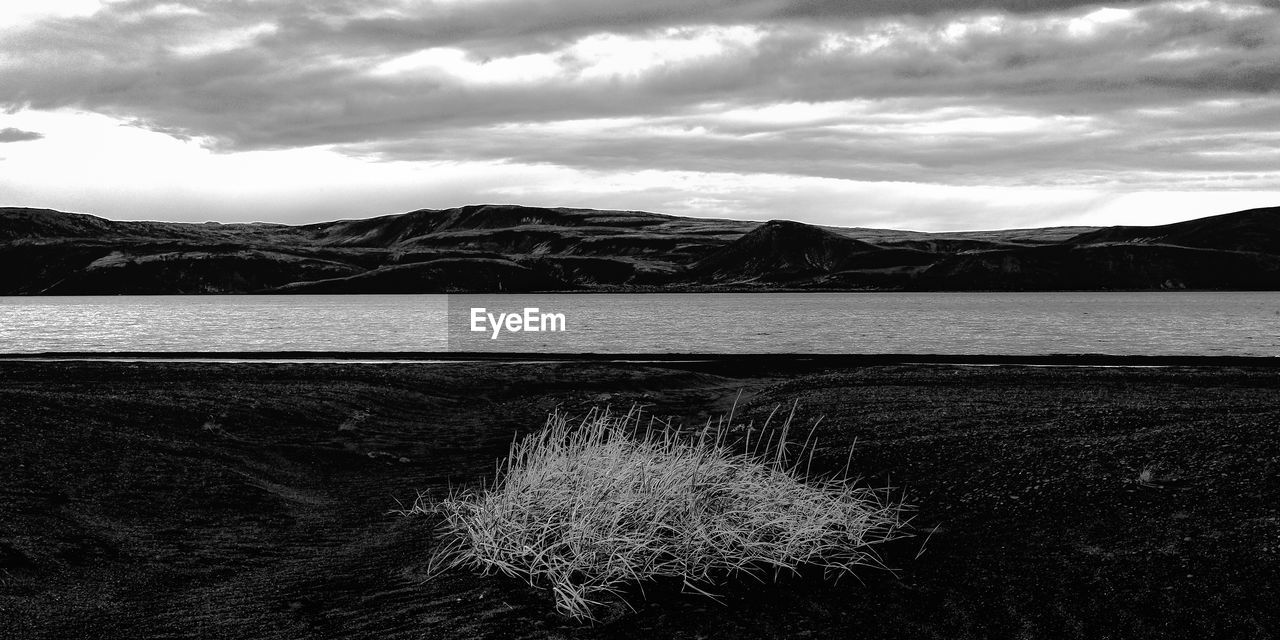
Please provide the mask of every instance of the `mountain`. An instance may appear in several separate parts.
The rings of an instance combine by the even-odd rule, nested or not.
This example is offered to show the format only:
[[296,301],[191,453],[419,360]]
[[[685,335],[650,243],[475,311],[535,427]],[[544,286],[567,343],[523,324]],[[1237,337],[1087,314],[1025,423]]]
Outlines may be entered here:
[[849,237],[828,229],[791,221],[773,220],[765,223],[729,244],[694,262],[686,271],[686,276],[697,282],[736,285],[817,285],[831,280],[858,274],[890,270],[909,275],[914,268],[929,265],[939,259],[937,254],[914,248],[883,247]]
[[134,222],[42,209],[0,208],[0,295],[258,293],[375,293],[565,291],[871,290],[1280,289],[1280,208],[1256,209],[1151,227],[1068,227],[939,233],[817,226],[779,219],[765,222],[688,218],[644,212],[492,205],[477,205],[306,225]]

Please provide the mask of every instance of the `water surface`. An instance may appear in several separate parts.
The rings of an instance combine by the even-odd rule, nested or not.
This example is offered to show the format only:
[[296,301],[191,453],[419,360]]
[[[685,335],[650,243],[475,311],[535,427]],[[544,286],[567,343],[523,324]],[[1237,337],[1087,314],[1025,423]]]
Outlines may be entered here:
[[[1167,292],[967,293],[577,294],[0,297],[0,352],[31,353],[58,351],[508,351],[632,353],[849,353],[1028,354],[1205,355],[1280,356],[1280,292]],[[489,331],[470,332],[469,315],[474,306],[497,312],[518,312],[527,307],[566,314],[566,332],[505,333],[493,341]]]

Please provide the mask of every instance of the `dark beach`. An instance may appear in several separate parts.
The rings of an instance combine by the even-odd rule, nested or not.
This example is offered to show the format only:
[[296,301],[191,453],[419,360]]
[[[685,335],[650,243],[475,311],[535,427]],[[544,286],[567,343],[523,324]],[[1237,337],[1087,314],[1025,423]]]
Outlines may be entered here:
[[[263,638],[848,638],[1269,638],[1280,632],[1280,369],[1239,363],[1179,362],[1157,367],[1045,366],[791,360],[775,358],[729,362],[461,362],[405,364],[0,361],[0,426],[5,452],[0,471],[0,635],[7,638],[138,637]],[[796,420],[807,427],[820,415],[815,473],[844,467],[846,448],[857,439],[851,467],[868,485],[897,487],[915,508],[914,537],[884,548],[884,562],[896,572],[868,569],[833,586],[817,576],[784,577],[779,584],[725,581],[722,604],[660,583],[630,597],[635,613],[619,607],[593,626],[558,618],[547,594],[510,579],[454,572],[425,582],[425,565],[433,544],[428,520],[390,514],[422,492],[485,480],[515,435],[537,429],[555,406],[578,414],[594,406],[643,404],[657,415],[695,424],[729,411],[740,393],[738,415],[760,421],[776,406],[798,403]]]

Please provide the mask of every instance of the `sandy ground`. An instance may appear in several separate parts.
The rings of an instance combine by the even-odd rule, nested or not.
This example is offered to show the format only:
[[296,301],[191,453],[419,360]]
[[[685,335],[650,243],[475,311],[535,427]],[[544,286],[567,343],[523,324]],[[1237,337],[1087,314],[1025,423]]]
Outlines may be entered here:
[[[266,364],[2,362],[0,371],[0,636],[7,638],[335,638],[1145,638],[1269,638],[1280,631],[1280,371],[1242,368],[1090,368],[943,366],[791,367],[658,364]],[[536,429],[556,405],[577,413],[596,405],[646,404],[657,414],[697,423],[727,411],[741,392],[743,416],[759,419],[777,405],[798,402],[797,420],[806,425],[821,415],[816,471],[844,465],[846,447],[856,439],[853,467],[871,485],[893,484],[916,506],[916,537],[885,548],[885,562],[897,572],[870,570],[832,586],[816,576],[788,577],[778,584],[726,581],[721,604],[659,583],[593,626],[557,618],[546,593],[510,579],[454,573],[424,582],[424,564],[432,549],[429,521],[388,513],[420,492],[482,481],[516,434]]]

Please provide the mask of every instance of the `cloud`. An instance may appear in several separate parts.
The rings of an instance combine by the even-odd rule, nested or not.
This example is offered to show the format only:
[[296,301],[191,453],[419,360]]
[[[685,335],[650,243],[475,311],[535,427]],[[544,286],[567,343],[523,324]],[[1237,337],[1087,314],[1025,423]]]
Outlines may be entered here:
[[1113,185],[1159,189],[1171,180],[1205,186],[1266,189],[1278,186],[1273,167],[1280,166],[1280,136],[1264,125],[1280,118],[1280,106],[1265,96],[1248,100],[1201,100],[1170,111],[1140,107],[1113,110],[1105,114],[1071,115],[911,100],[842,103],[826,116],[805,103],[794,105],[794,116],[785,116],[786,105],[654,118],[624,118],[542,123],[522,123],[436,131],[428,140],[382,141],[349,147],[350,153],[394,159],[442,161],[459,157],[566,166],[598,170],[639,171],[655,167],[685,171],[776,174],[867,181],[910,181],[938,184],[971,185],[1103,187]]
[[[1280,17],[1259,5],[1158,3],[1122,10],[1073,9],[1067,13],[960,12],[965,3],[949,5],[947,14],[867,16],[890,9],[890,3],[704,2],[636,5],[597,1],[546,3],[547,11],[531,12],[529,2],[429,3],[414,15],[394,4],[333,3],[320,10],[307,5],[243,2],[182,4],[190,11],[157,11],[158,5],[135,0],[111,4],[94,16],[48,21],[6,37],[0,74],[0,101],[10,109],[76,107],[135,118],[171,132],[183,132],[230,151],[426,137],[437,129],[491,124],[610,117],[676,115],[719,103],[728,107],[857,99],[956,99],[1054,111],[1095,111],[1138,104],[1156,105],[1226,93],[1266,94],[1280,82]],[[1015,2],[1019,9],[1062,9],[1078,2]],[[899,12],[924,9],[924,3],[894,4]],[[488,41],[500,41],[508,50],[489,48]],[[858,14],[838,8],[857,3]]]
[[102,114],[224,153],[321,147],[359,158],[385,161],[499,163],[592,173],[650,171],[978,187],[1280,189],[1280,138],[1270,132],[1280,113],[1280,14],[1278,2],[1169,0],[1099,4],[1072,0],[962,0],[945,4],[921,0],[651,0],[546,0],[262,2],[251,0],[123,0],[104,3],[96,13],[55,16],[0,31],[0,107],[7,111],[75,109]]
[[19,129],[17,128],[9,127],[0,129],[0,143],[6,143],[38,140],[44,137],[41,133]]

